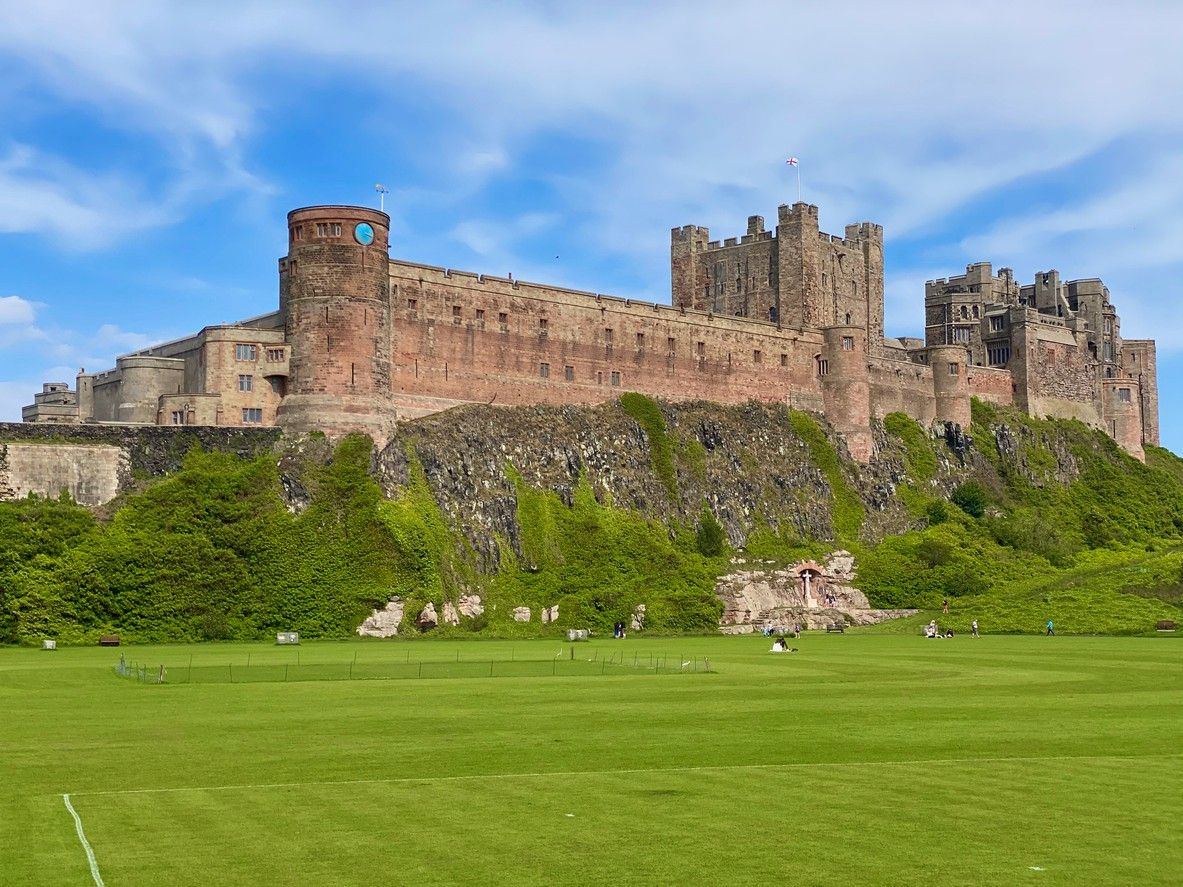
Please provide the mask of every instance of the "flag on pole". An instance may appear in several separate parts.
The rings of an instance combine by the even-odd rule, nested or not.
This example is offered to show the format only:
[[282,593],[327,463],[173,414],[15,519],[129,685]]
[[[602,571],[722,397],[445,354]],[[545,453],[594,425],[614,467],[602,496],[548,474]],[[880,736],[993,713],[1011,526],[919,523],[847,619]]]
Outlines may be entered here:
[[791,167],[795,168],[797,180],[798,202],[801,202],[801,173],[798,158],[794,157],[789,157],[785,163]]

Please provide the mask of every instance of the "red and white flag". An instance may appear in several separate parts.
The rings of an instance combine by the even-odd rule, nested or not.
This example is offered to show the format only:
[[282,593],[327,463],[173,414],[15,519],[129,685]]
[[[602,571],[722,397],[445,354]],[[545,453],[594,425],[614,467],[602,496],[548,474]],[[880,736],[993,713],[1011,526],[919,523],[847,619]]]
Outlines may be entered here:
[[786,160],[787,164],[791,166],[797,166],[799,162],[796,157],[791,157]]

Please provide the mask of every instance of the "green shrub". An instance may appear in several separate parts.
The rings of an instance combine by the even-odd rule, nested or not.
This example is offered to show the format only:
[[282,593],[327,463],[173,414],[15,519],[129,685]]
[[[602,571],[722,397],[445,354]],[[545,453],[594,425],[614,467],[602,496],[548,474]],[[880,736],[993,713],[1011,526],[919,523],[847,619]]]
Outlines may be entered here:
[[696,543],[699,553],[705,557],[712,558],[720,556],[727,548],[727,539],[724,529],[715,517],[709,507],[704,506],[696,534]]
[[976,518],[983,518],[988,502],[988,496],[983,486],[976,481],[968,481],[957,486],[951,493],[950,500],[969,516]]

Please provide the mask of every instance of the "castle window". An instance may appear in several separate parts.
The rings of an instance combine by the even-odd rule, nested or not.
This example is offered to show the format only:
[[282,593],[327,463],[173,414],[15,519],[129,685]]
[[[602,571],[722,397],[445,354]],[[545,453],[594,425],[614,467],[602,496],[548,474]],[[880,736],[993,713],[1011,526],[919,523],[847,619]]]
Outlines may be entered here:
[[778,309],[774,306],[770,306],[768,310],[769,310],[769,321],[773,323],[778,323]]
[[539,368],[541,378],[549,378],[550,372],[550,367],[549,363],[540,363]]
[[498,317],[500,331],[504,333],[508,332],[508,314],[505,312],[499,312]]
[[971,337],[971,331],[970,327],[958,326],[954,328],[953,335],[953,342],[959,344],[964,344],[969,342]]
[[753,350],[753,361],[756,365],[762,363],[762,352],[759,350]]
[[1010,354],[1010,349],[1009,345],[997,345],[988,347],[988,361],[991,366],[1004,366],[1009,362]]
[[238,391],[249,391],[253,390],[253,375],[244,375],[240,374],[238,377]]
[[676,354],[676,340],[672,337],[667,337],[667,349],[669,357],[674,357]]
[[539,318],[538,323],[539,338],[546,338],[548,335],[548,320],[545,318]]
[[185,425],[185,412],[182,410],[175,410],[171,412],[171,424],[176,425]]
[[842,351],[854,351],[854,338],[850,336],[842,336]]
[[995,315],[990,317],[990,328],[991,332],[1000,332],[1004,330],[1005,326],[1005,315]]
[[266,359],[270,362],[280,362],[284,360],[285,356],[285,349],[281,348],[268,348],[266,351]]
[[605,351],[606,355],[610,355],[613,353],[614,343],[614,332],[612,328],[605,328],[604,331]]
[[256,361],[258,356],[258,349],[256,345],[250,344],[235,344],[235,359],[241,361]]
[[636,348],[639,350],[643,350],[645,346],[645,334],[642,332],[638,332],[636,335]]
[[460,325],[462,320],[461,315],[461,306],[457,305],[452,305],[452,321],[454,325]]
[[827,274],[823,272],[821,276],[822,287],[824,288],[828,282],[828,278]]
[[262,422],[262,408],[242,408],[242,423],[257,424]]
[[285,378],[278,376],[271,376],[268,379],[272,392],[282,397],[286,394],[285,387]]
[[574,381],[574,366],[564,366],[564,373],[565,379],[568,383]]
[[788,367],[788,357],[787,353],[780,353],[780,363],[781,367]]
[[950,362],[948,365],[948,374],[951,376],[955,376],[960,374],[960,364],[956,362]]
[[979,319],[979,306],[975,305],[972,308],[972,315],[974,319]]
[[485,309],[476,309],[475,313],[476,317],[476,324],[479,329],[484,329],[485,323]]
[[621,373],[618,371],[611,371],[611,385],[615,387],[619,387],[621,383]]
[[603,375],[602,371],[596,373],[597,379],[597,384],[602,386],[603,382]]
[[850,326],[851,322],[851,315],[848,311],[845,314],[845,324]]
[[824,359],[820,355],[816,355],[815,358],[817,374],[820,377],[828,375],[828,360]]
[[[293,229],[293,240],[299,241],[303,239],[303,230],[302,226],[295,226]],[[181,423],[173,423],[176,424],[183,424]]]
[[696,354],[699,359],[704,359],[706,354],[705,347],[705,341],[698,341],[696,344]]
[[969,314],[968,307],[965,305],[960,306],[960,314],[962,319],[969,319]]
[[340,236],[342,232],[342,227],[340,223],[317,223],[316,227],[317,231],[317,236],[323,237],[330,236]]
[[408,311],[413,312],[417,312],[417,299],[413,298],[408,298],[406,302]]
[[1128,388],[1118,388],[1118,397],[1119,401],[1128,403],[1131,402],[1131,390]]

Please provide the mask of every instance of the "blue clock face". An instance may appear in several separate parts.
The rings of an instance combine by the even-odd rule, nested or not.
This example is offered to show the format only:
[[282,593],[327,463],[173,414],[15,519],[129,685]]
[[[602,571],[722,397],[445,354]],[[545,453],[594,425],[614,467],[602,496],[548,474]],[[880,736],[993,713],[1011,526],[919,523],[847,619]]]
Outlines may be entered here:
[[362,245],[368,245],[373,242],[375,234],[374,230],[370,224],[363,222],[355,226],[354,234],[356,241]]

